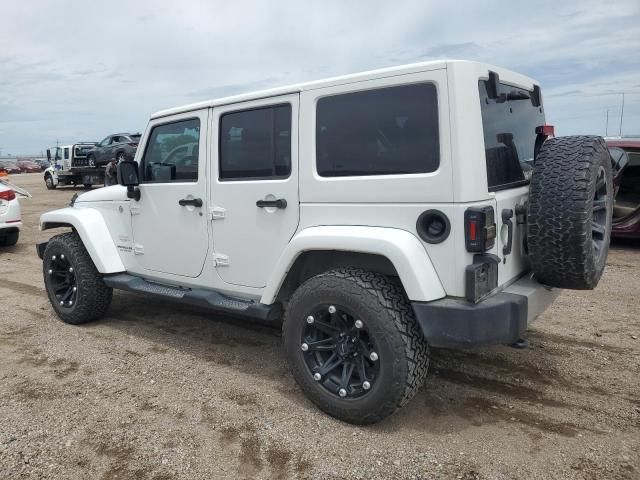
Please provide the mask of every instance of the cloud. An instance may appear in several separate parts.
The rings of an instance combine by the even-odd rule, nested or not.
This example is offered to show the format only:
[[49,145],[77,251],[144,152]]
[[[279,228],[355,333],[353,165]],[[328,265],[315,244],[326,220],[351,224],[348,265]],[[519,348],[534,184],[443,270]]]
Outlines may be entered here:
[[636,103],[640,65],[640,4],[635,0],[567,2],[539,0],[532,9],[530,2],[521,6],[505,0],[482,4],[469,0],[443,3],[413,0],[391,3],[380,0],[345,2],[254,1],[214,2],[207,0],[139,0],[134,5],[124,0],[85,2],[78,0],[2,2],[0,10],[3,26],[0,33],[0,144],[6,152],[37,152],[59,141],[99,140],[112,131],[143,130],[151,112],[199,100],[433,58],[455,57],[482,61],[519,71],[542,82],[547,114],[561,133],[604,133],[603,121],[607,109],[616,104],[615,94],[599,98],[597,94],[628,91],[624,131],[640,132],[639,107]]

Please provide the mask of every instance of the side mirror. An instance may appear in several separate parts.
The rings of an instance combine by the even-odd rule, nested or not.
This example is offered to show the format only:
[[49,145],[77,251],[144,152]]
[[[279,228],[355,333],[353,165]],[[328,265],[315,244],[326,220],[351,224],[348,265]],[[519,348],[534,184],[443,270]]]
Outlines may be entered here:
[[50,149],[48,149],[46,150],[47,156],[47,158],[49,162],[51,162],[51,158],[52,158]]
[[117,178],[120,185],[127,187],[127,197],[138,201],[140,198],[140,190],[136,188],[139,184],[139,171],[137,162],[128,160],[119,162],[117,166]]

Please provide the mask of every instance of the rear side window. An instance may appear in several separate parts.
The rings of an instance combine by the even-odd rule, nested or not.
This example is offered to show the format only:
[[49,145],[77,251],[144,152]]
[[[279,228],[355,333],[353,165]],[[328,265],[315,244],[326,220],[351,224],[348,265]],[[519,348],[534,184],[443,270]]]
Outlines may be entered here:
[[227,113],[220,118],[219,169],[219,176],[220,180],[261,179],[287,178],[291,173],[291,123],[292,109],[290,104]]
[[198,176],[200,119],[195,118],[154,126],[149,137],[142,161],[143,180],[147,183],[190,182],[197,182]]
[[435,85],[427,83],[384,88],[337,95],[321,98],[317,105],[316,132],[316,158],[318,174],[325,177],[428,173],[437,170],[439,163],[439,144],[437,94]]
[[532,172],[536,135],[536,127],[545,124],[545,118],[543,109],[541,105],[536,105],[532,94],[526,90],[499,83],[497,98],[490,98],[488,81],[481,81],[479,83],[479,91],[483,126],[488,185],[489,192],[518,186],[527,183]]
[[65,147],[64,150],[64,159],[69,159],[69,148]]

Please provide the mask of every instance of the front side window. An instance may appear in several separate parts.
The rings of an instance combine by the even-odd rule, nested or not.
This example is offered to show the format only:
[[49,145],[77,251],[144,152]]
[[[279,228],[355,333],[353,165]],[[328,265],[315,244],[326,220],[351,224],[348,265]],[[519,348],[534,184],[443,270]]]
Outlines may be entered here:
[[159,125],[153,127],[142,159],[142,175],[145,183],[188,182],[195,182],[198,178],[200,120],[196,118]]
[[287,104],[228,113],[223,115],[220,120],[219,161],[219,178],[223,180],[244,179],[264,179],[285,178],[289,176],[291,171],[291,120],[292,110],[291,105]]
[[439,141],[437,91],[434,84],[426,83],[391,87],[336,95],[322,98],[318,101],[316,117],[316,158],[318,174],[325,177],[428,173],[437,170],[439,163]]
[[103,147],[108,146],[111,140],[111,137],[109,136],[102,140],[99,145]]
[[70,148],[66,147],[64,149],[64,159],[69,159],[69,149]]

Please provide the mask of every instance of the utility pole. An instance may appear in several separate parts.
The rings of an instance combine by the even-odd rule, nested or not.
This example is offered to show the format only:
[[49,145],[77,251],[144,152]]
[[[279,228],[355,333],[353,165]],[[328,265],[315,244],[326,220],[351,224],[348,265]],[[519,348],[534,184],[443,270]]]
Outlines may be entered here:
[[623,120],[624,108],[625,98],[625,94],[626,93],[622,92],[622,100],[621,111],[619,129],[619,136],[622,137],[622,128]]
[[608,131],[609,115],[609,111],[607,108],[606,113],[606,120],[605,137],[609,136],[608,135]]

